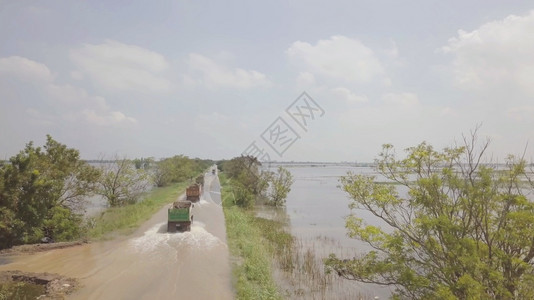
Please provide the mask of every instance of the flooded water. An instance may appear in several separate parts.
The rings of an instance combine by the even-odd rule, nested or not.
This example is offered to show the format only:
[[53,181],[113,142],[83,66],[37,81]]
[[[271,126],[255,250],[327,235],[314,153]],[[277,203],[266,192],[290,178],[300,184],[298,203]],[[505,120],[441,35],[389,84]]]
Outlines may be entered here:
[[176,233],[167,233],[167,208],[162,209],[132,235],[111,241],[95,243],[16,257],[9,263],[0,266],[0,270],[14,270],[55,273],[79,279],[84,287],[68,297],[74,299],[232,299],[231,271],[222,209],[216,196],[220,193],[218,178],[209,174],[205,185],[210,186],[200,202],[193,207],[194,221],[190,232]]
[[8,257],[4,257],[0,256],[0,265],[2,265],[7,264],[11,262],[11,259]]
[[[299,246],[304,254],[313,253],[316,257],[316,263],[322,266],[322,259],[326,257],[331,253],[335,253],[338,257],[351,258],[370,249],[368,245],[360,241],[348,237],[345,225],[345,217],[351,213],[349,206],[350,200],[345,192],[339,188],[339,178],[346,175],[349,171],[356,174],[362,174],[377,175],[371,167],[326,166],[310,166],[286,167],[292,174],[295,180],[287,199],[285,210],[276,212],[267,207],[259,211],[259,215],[275,215],[286,222],[291,232],[299,241]],[[388,288],[370,284],[361,284],[356,282],[334,277],[333,281],[328,289],[319,293],[305,294],[301,297],[292,294],[289,298],[336,299],[387,299],[391,293]],[[377,225],[384,225],[381,221],[367,211],[359,210],[353,210],[352,212],[370,224]]]
[[[85,199],[82,211],[79,212],[85,216],[83,217],[95,217],[106,210],[109,206],[107,199],[100,195],[93,195]],[[108,162],[92,162],[88,164],[99,169],[108,170],[112,170],[115,164]],[[149,192],[153,188],[153,184],[148,181],[144,181],[144,185],[145,187],[144,191]],[[144,200],[142,196],[139,200],[140,201]]]
[[95,196],[88,197],[86,201],[85,202],[83,215],[86,217],[95,217],[106,210],[109,207],[108,202],[105,198],[99,195],[93,195]]

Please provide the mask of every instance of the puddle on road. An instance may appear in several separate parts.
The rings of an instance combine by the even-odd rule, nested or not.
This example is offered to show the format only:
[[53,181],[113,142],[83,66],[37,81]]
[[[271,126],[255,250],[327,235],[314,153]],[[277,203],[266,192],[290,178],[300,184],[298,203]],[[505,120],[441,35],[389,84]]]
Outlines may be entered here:
[[201,222],[195,221],[192,226],[190,232],[186,232],[166,233],[167,223],[158,223],[145,232],[143,236],[130,240],[129,245],[138,252],[143,253],[151,253],[163,248],[174,249],[182,245],[186,245],[190,247],[206,249],[212,248],[220,244],[224,244],[221,240],[210,233],[204,228],[206,226]]
[[2,265],[7,264],[12,262],[13,261],[9,258],[8,257],[4,257],[0,256],[0,265]]

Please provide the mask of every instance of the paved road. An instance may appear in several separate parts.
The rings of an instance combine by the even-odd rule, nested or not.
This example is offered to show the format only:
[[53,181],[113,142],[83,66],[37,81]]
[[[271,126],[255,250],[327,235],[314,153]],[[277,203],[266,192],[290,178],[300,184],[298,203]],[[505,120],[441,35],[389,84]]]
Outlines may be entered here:
[[79,279],[84,286],[68,299],[234,299],[231,283],[231,272],[223,212],[221,206],[220,187],[218,177],[210,172],[205,175],[205,191],[200,202],[193,207],[194,221],[191,232],[179,233],[166,233],[166,207],[157,213],[131,236],[118,238],[112,241],[95,243],[64,249],[59,249],[27,256],[16,257],[12,263],[0,266],[0,270],[15,270],[57,273]]

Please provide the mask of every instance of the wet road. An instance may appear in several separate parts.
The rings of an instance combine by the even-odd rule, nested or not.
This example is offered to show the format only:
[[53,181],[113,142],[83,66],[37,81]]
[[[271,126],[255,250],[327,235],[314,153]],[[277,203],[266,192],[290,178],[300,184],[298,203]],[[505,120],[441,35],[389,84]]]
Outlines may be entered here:
[[36,272],[51,272],[79,279],[84,286],[67,299],[234,299],[231,283],[231,271],[227,246],[224,217],[221,205],[219,178],[210,173],[205,175],[205,191],[200,202],[196,203],[193,209],[194,221],[190,232],[178,233],[166,233],[167,206],[157,213],[131,236],[119,238],[115,240],[90,244],[17,257],[11,263],[0,266],[0,270],[18,270]]

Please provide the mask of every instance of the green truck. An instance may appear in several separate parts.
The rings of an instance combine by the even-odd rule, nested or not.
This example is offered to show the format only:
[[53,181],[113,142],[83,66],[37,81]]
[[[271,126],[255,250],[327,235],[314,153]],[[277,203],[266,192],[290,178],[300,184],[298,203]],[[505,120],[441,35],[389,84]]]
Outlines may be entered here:
[[175,232],[179,230],[182,231],[190,231],[193,220],[193,216],[192,212],[193,204],[189,201],[175,201],[168,210],[168,232]]

